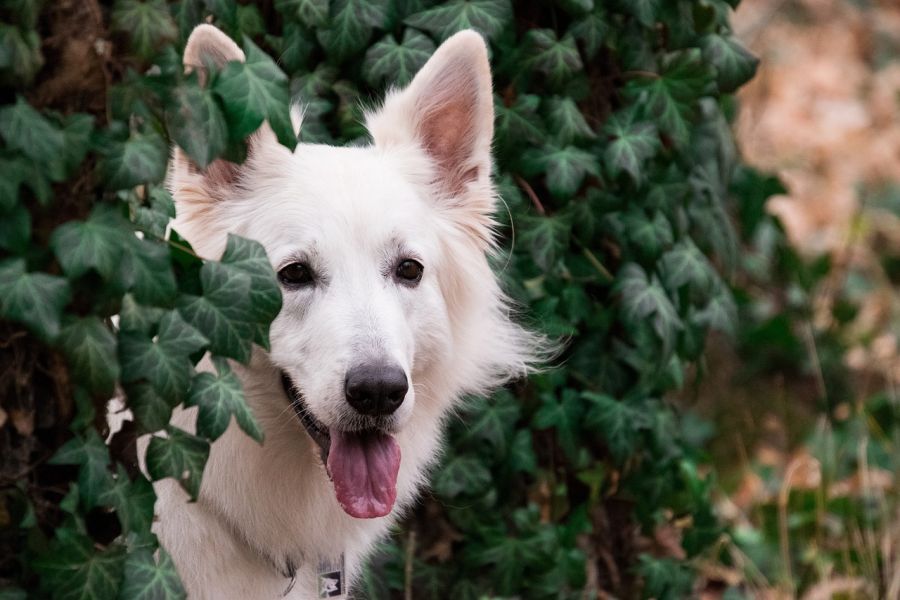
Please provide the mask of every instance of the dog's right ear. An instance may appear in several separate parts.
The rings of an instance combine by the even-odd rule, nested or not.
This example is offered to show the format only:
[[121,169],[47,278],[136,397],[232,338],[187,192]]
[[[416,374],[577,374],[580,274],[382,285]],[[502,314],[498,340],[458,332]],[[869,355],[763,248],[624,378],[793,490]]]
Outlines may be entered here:
[[[259,129],[248,138],[248,157],[242,165],[222,159],[216,159],[203,169],[195,164],[182,149],[176,146],[173,151],[171,170],[169,176],[169,187],[178,207],[179,221],[187,220],[200,215],[216,202],[229,196],[245,171],[254,168],[254,164],[271,160],[273,154],[290,153],[278,144],[276,136],[267,123],[263,122]],[[235,42],[216,27],[202,23],[194,29],[189,37],[184,51],[183,64],[187,73],[196,71],[201,85],[207,85],[209,66],[220,70],[230,61],[245,61],[245,54]]]

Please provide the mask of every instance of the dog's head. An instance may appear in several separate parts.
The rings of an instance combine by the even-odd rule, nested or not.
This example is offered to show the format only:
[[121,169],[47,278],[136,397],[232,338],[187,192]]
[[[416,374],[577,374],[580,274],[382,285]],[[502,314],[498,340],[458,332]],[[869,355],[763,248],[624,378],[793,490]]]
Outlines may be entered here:
[[[271,327],[269,360],[281,371],[288,396],[312,439],[320,445],[341,505],[351,516],[378,517],[392,510],[400,451],[391,434],[403,429],[417,413],[438,420],[452,400],[465,392],[477,393],[525,371],[532,360],[536,340],[509,320],[509,309],[486,260],[493,247],[492,214],[494,207],[490,151],[493,129],[491,77],[485,44],[479,35],[470,31],[456,34],[441,45],[407,88],[389,93],[381,109],[369,114],[366,121],[374,143],[363,148],[300,144],[293,153],[279,145],[267,124],[250,137],[247,160],[239,166],[219,159],[201,171],[177,148],[169,181],[179,210],[176,226],[204,257],[218,256],[230,231],[262,242],[282,285],[283,308]],[[209,25],[196,28],[185,50],[186,67],[243,59],[243,53],[228,37]]]

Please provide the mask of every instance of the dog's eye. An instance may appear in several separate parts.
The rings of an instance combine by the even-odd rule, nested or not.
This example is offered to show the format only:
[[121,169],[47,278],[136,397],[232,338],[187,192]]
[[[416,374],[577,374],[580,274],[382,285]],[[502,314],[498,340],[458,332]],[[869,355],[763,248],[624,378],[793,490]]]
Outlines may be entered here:
[[292,286],[304,286],[313,283],[314,280],[312,272],[307,265],[300,263],[292,263],[282,268],[278,273],[278,279],[283,285]]
[[398,264],[396,271],[396,275],[399,280],[407,285],[412,284],[416,284],[421,280],[424,268],[419,262],[411,259],[405,259]]

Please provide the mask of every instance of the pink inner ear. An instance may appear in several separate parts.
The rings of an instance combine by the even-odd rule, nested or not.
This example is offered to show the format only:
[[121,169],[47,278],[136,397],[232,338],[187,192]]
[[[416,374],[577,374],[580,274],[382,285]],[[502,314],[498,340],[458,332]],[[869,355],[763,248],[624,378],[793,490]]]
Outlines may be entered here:
[[442,186],[451,194],[461,193],[465,185],[478,177],[478,167],[471,162],[475,151],[476,131],[477,91],[470,75],[457,70],[432,85],[437,88],[435,95],[424,99],[429,104],[418,130],[426,150],[439,167]]

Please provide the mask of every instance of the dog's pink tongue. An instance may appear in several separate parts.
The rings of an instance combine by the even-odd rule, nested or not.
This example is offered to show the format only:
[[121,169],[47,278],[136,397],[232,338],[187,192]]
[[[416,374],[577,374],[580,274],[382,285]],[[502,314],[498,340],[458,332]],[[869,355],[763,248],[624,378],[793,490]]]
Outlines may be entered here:
[[389,435],[375,431],[359,432],[341,432],[331,427],[330,432],[331,441],[327,466],[332,479],[338,501],[346,513],[357,518],[373,518],[387,515],[391,510],[396,498],[396,482],[401,456],[400,449],[395,439]]

